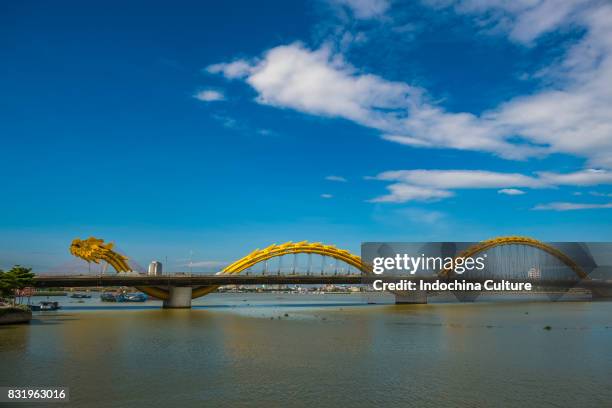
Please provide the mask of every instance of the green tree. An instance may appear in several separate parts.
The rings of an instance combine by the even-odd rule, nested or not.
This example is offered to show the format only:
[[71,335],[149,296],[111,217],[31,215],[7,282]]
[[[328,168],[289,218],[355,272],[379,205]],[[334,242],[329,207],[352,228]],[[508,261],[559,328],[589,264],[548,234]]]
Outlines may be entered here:
[[0,269],[0,299],[4,298],[9,296],[9,289],[5,282],[3,277],[4,275],[4,271]]
[[0,273],[0,293],[4,296],[11,297],[13,300],[13,304],[15,304],[17,292],[18,291],[32,285],[35,274],[31,272],[31,268],[23,267],[19,265],[16,265],[8,271]]

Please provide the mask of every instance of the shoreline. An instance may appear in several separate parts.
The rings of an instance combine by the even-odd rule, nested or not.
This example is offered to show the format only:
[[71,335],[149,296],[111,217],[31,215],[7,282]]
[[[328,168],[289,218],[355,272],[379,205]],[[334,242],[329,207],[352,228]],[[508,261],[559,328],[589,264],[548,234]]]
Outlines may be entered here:
[[32,314],[31,310],[17,306],[9,306],[7,307],[0,307],[0,325],[18,324],[29,323],[32,318]]

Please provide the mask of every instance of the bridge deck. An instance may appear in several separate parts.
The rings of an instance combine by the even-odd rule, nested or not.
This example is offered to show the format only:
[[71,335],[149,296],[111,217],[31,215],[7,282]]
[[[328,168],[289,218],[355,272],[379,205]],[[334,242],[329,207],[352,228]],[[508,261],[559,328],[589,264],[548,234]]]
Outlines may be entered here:
[[363,284],[363,277],[359,275],[290,275],[286,276],[280,275],[266,275],[262,276],[244,275],[206,275],[174,276],[170,275],[162,276],[120,276],[37,276],[34,280],[34,287],[92,287],[115,286],[197,286],[220,285],[242,285],[283,284]]
[[[381,276],[347,275],[186,275],[141,276],[109,275],[92,276],[88,275],[45,275],[35,277],[33,286],[42,288],[57,287],[94,287],[117,286],[184,286],[235,285],[260,285],[264,284],[275,285],[280,284],[287,285],[322,284],[347,284],[351,285],[369,283],[376,279],[381,279]],[[612,287],[612,281],[589,280],[573,281],[561,280],[559,281],[531,281],[535,286],[566,287],[580,287],[584,288],[601,287]],[[427,277],[410,276],[400,277],[386,276],[384,281],[411,280],[416,281],[420,280],[431,281],[441,279],[435,276]],[[522,278],[521,280],[506,280],[510,282],[527,282]]]

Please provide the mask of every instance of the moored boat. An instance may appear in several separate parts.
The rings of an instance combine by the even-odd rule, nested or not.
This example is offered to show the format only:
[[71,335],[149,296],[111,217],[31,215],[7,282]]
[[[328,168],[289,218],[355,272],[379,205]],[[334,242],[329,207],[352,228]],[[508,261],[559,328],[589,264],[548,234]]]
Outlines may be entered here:
[[110,292],[106,292],[101,294],[100,299],[105,302],[144,302],[149,298],[143,293],[138,292],[134,293]]
[[146,294],[137,292],[139,293],[128,293],[124,294],[124,301],[129,302],[144,302],[148,299]]
[[57,301],[42,301],[37,305],[31,305],[30,307],[32,311],[51,311],[60,309],[61,307]]
[[87,294],[74,293],[70,296],[71,298],[80,299],[91,298],[91,295]]
[[105,292],[100,295],[100,300],[104,302],[116,302],[118,301],[116,295],[113,293],[109,292]]

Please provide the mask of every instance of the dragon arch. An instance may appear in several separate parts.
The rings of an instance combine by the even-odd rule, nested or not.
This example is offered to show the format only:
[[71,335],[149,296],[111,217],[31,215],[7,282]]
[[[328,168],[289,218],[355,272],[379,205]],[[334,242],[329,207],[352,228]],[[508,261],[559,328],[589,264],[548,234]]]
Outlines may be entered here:
[[340,260],[362,271],[362,262],[360,257],[352,254],[347,250],[339,249],[333,245],[327,245],[320,243],[310,243],[306,241],[295,243],[289,242],[279,245],[274,244],[264,249],[258,249],[254,251],[224,268],[219,274],[237,274],[249,268],[258,263],[272,258],[289,254],[305,253],[309,253],[327,256]]
[[[319,242],[313,243],[306,241],[294,243],[291,241],[280,245],[274,244],[262,249],[257,249],[246,256],[234,262],[223,269],[219,274],[238,274],[258,263],[277,257],[285,255],[302,253],[323,255],[342,261],[364,272],[364,267],[360,257],[351,253],[347,250],[337,248],[333,245],[326,245]],[[193,289],[192,298],[201,297],[216,290],[219,286],[206,286]]]
[[93,262],[97,264],[101,261],[105,261],[113,267],[118,272],[129,272],[131,269],[127,263],[128,258],[118,253],[113,250],[114,244],[112,243],[104,243],[104,240],[95,237],[91,237],[84,240],[77,238],[72,241],[70,248],[70,252],[71,254],[88,262],[88,263]]
[[[541,250],[557,258],[567,266],[581,279],[588,279],[588,276],[580,266],[569,257],[558,249],[552,246],[538,240],[532,238],[520,236],[508,236],[504,237],[499,237],[483,241],[471,246],[459,254],[456,258],[466,258],[471,257],[486,250],[496,247],[506,245],[523,245],[533,247]],[[448,277],[455,272],[451,269],[444,269],[438,274],[443,277]]]

